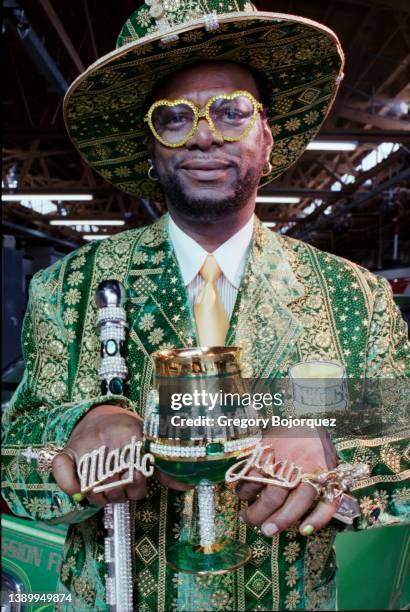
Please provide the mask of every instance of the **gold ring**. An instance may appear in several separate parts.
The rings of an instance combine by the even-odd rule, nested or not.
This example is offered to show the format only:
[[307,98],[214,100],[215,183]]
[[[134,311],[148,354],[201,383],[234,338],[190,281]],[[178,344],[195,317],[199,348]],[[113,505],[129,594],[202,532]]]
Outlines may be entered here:
[[302,481],[300,482],[311,485],[314,489],[316,493],[316,496],[314,501],[320,497],[322,496],[323,490],[323,486],[311,479],[310,475],[307,475],[302,477]]
[[70,457],[70,458],[73,462],[75,466],[76,464],[76,456],[73,450],[69,448],[65,448],[58,452],[56,456],[65,454]]

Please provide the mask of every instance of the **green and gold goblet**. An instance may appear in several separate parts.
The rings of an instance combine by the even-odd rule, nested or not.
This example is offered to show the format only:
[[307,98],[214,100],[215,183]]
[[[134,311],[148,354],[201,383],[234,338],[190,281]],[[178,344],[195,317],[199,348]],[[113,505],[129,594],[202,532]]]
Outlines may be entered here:
[[187,542],[180,542],[167,550],[167,562],[174,570],[196,574],[212,574],[232,571],[244,565],[251,557],[251,550],[247,545],[222,536],[217,536],[215,522],[215,484],[224,481],[226,471],[236,460],[239,455],[254,448],[260,440],[260,433],[256,428],[247,426],[248,410],[242,406],[241,398],[245,390],[245,381],[241,378],[240,359],[241,349],[236,347],[210,347],[161,350],[152,355],[155,365],[155,385],[149,396],[145,419],[145,449],[154,455],[157,468],[174,479],[194,486],[197,494],[198,520],[199,533]]

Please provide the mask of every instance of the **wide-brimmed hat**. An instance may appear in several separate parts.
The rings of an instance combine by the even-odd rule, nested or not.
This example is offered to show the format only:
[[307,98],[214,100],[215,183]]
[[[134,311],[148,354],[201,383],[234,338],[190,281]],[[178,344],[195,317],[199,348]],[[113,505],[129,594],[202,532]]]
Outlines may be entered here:
[[212,60],[231,61],[245,65],[261,75],[269,98],[268,120],[275,140],[271,156],[272,172],[261,179],[261,186],[276,178],[297,160],[318,132],[331,107],[343,74],[344,56],[338,39],[333,31],[321,24],[299,16],[259,11],[249,2],[242,0],[148,0],[131,15],[117,39],[117,48],[97,61],[75,80],[67,92],[64,102],[64,115],[69,136],[87,163],[113,185],[130,194],[161,200],[163,196],[159,184],[148,180],[148,160],[147,145],[149,133],[143,118],[146,111],[146,100],[157,82],[173,72],[189,64]]

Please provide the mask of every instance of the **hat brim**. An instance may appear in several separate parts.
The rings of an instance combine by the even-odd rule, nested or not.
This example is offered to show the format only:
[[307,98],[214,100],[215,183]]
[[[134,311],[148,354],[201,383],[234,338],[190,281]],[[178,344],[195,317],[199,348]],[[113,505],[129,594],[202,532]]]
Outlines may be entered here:
[[167,75],[189,64],[212,60],[231,61],[246,65],[262,74],[266,81],[266,88],[271,100],[267,118],[275,140],[271,158],[272,172],[261,179],[261,186],[275,179],[295,162],[318,132],[332,105],[343,74],[344,56],[337,36],[328,28],[309,19],[284,14],[259,12],[251,13],[229,13],[218,16],[219,28],[215,31],[207,32],[203,18],[173,29],[172,33],[178,34],[179,39],[174,42],[163,43],[164,32],[157,32],[131,42],[102,57],[74,81],[67,92],[64,101],[64,116],[69,136],[85,161],[115,187],[129,194],[161,201],[163,196],[160,186],[147,178],[148,162],[147,145],[149,134],[143,120],[146,100],[156,83]]

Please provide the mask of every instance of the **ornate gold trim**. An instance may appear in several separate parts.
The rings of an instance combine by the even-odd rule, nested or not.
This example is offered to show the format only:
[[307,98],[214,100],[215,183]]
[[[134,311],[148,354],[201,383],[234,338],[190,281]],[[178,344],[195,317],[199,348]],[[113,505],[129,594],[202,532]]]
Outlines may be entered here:
[[129,333],[129,338],[133,340],[140,350],[144,353],[147,358],[150,358],[150,356],[135,330],[136,329],[131,329]]
[[[8,445],[8,447],[7,448],[3,448],[1,454],[3,456],[13,456],[20,453],[23,449],[27,449],[25,445]],[[32,449],[37,448],[43,448],[45,444],[31,444]]]
[[326,281],[322,267],[318,259],[317,251],[311,246],[307,244],[307,253],[310,260],[312,267],[315,271],[318,279],[321,293],[324,299],[324,307],[331,331],[333,347],[341,364],[346,367],[346,361],[340,341],[337,324],[335,318],[335,314],[329,290],[329,283]]
[[[239,568],[237,574],[237,610],[241,612],[245,610],[245,577],[244,568]],[[240,521],[236,521],[239,522],[239,527],[238,540],[242,543],[246,543],[247,535],[247,523]],[[247,504],[244,502],[239,502],[241,509],[247,508]]]
[[386,483],[393,482],[400,482],[409,478],[410,478],[410,469],[404,471],[399,474],[389,475],[377,475],[363,480],[357,485],[351,487],[350,491],[359,490],[375,484],[386,482]]
[[278,557],[279,549],[280,535],[275,535],[272,539],[271,562],[272,598],[272,611],[279,611],[280,597],[279,569]]
[[159,558],[158,577],[158,612],[165,612],[165,605],[166,601],[165,597],[166,589],[166,529],[167,517],[168,491],[163,487],[161,487],[160,498],[160,513],[159,526],[158,549]]
[[385,436],[383,437],[371,439],[360,438],[351,440],[347,440],[339,443],[335,442],[335,448],[339,451],[357,447],[373,447],[380,446],[386,443],[391,442],[400,441],[409,438],[410,434],[410,429],[395,435]]
[[2,489],[28,490],[29,491],[58,491],[64,493],[58,485],[54,483],[39,484],[21,483],[15,482],[11,483],[4,480],[1,484]]
[[163,274],[164,270],[163,268],[153,268],[151,269],[136,269],[138,270],[133,269],[129,270],[129,276],[141,276],[150,275]]

